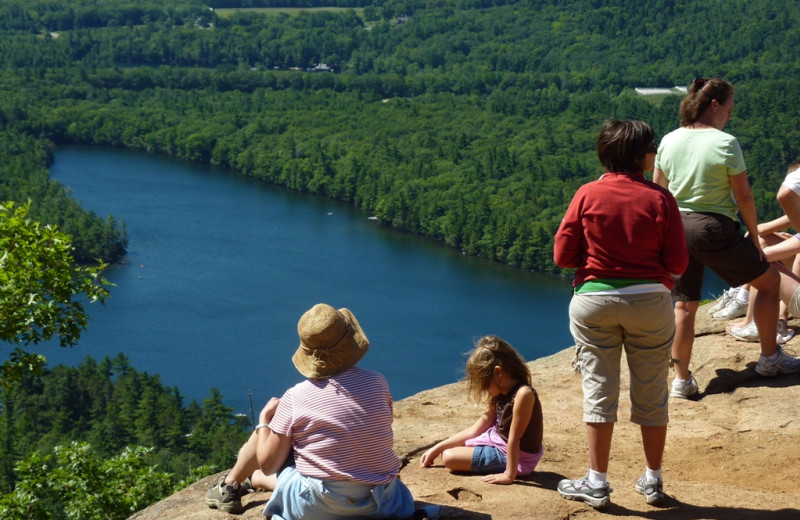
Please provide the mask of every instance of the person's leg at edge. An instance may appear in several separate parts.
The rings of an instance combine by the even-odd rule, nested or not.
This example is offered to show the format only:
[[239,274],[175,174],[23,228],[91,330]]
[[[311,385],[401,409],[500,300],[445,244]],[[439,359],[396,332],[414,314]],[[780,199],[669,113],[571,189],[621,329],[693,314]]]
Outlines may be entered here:
[[[773,245],[768,245],[762,249],[768,261],[773,262],[781,262],[775,264],[781,275],[781,284],[780,317],[784,319],[788,319],[788,303],[794,291],[785,298],[783,294],[783,284],[788,283],[791,290],[792,282],[784,277],[792,278],[791,274],[796,280],[800,281],[800,253],[800,239],[796,236],[791,236]],[[783,268],[784,267],[792,271],[790,276]]]
[[614,427],[614,422],[607,422],[605,423],[586,423],[588,440],[589,462],[590,469],[603,474],[607,473]]
[[647,426],[641,425],[641,432],[645,456],[647,467],[653,470],[657,470],[661,469],[667,433],[667,425],[659,426]]
[[748,284],[741,287],[745,287],[749,294],[748,303],[746,314],[743,318],[738,318],[729,322],[726,326],[726,332],[730,333],[731,328],[742,328],[750,324],[753,320],[753,310],[756,290]]
[[776,340],[779,309],[779,302],[781,279],[778,269],[773,263],[766,272],[751,282],[751,286],[757,290],[754,300],[753,317],[759,332],[761,348],[761,353],[766,356],[770,356],[778,350]]
[[797,294],[800,287],[800,277],[780,264],[774,264],[780,276],[780,284],[779,288],[780,300],[787,305],[789,312],[795,317],[800,318],[800,315],[794,313],[800,312],[800,294]]
[[[797,227],[800,223],[800,196],[793,190],[789,187],[782,184],[779,189],[776,197],[779,203],[791,224],[796,230],[800,231]],[[794,279],[788,279],[785,272],[781,269],[781,299],[789,308],[789,312],[798,317],[797,312],[800,312],[800,302],[795,301],[793,306],[791,301],[795,295],[798,286],[796,277],[787,276]]]
[[[800,286],[800,255],[795,256],[791,269],[782,263],[778,262],[779,258],[773,258],[776,256],[770,249],[764,252],[778,273],[780,281],[779,290],[779,318],[789,320],[789,307],[793,297]],[[747,314],[743,320],[739,322],[732,322],[725,328],[728,333],[732,326],[739,327],[743,327],[752,321],[754,312],[754,301],[756,300],[758,291],[755,287],[752,287],[750,301]],[[800,241],[793,237],[790,241],[795,241],[800,245]],[[795,248],[792,248],[790,252],[795,253]],[[800,304],[800,295],[798,295],[798,304]]]
[[225,484],[232,484],[235,482],[240,484],[250,477],[252,485],[257,489],[274,490],[276,479],[276,475],[265,475],[260,469],[256,454],[256,445],[257,435],[254,431],[248,440],[240,449],[235,464],[225,478]]
[[699,301],[677,301],[674,308],[676,331],[672,349],[673,366],[678,379],[686,380],[690,379],[689,367],[695,335],[695,321],[696,315],[699,305]]
[[787,186],[781,185],[776,196],[776,198],[789,220],[791,224],[796,230],[800,231],[800,229],[796,226],[800,225],[800,196]]
[[445,467],[453,471],[460,471],[469,472],[472,468],[472,460],[475,447],[459,446],[455,447],[446,449],[442,454],[442,460]]

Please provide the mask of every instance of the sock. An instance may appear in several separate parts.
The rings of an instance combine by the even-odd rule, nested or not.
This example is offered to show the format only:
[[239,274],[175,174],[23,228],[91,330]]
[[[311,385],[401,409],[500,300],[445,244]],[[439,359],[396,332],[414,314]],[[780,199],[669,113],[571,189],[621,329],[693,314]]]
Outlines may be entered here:
[[778,349],[775,353],[769,356],[764,356],[770,361],[776,361],[778,358],[780,354],[780,349]]
[[588,481],[593,485],[601,485],[607,483],[607,472],[598,472],[589,468]]
[[647,479],[662,479],[662,471],[661,469],[655,470],[653,470],[646,466],[646,470],[645,475]]
[[748,303],[749,299],[749,290],[742,288],[740,288],[736,296],[736,300],[743,303]]

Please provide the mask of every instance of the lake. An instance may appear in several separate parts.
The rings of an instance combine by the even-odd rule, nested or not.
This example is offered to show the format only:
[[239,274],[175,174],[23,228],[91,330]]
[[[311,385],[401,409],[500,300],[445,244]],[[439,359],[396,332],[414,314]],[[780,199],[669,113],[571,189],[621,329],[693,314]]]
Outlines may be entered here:
[[[481,335],[496,334],[507,340],[529,361],[572,346],[567,314],[571,284],[568,280],[512,268],[462,254],[438,242],[389,229],[355,208],[319,197],[304,195],[218,168],[140,152],[90,147],[65,147],[57,150],[51,172],[83,205],[103,217],[110,214],[125,222],[130,241],[128,258],[106,271],[107,278],[115,284],[105,305],[89,304],[90,325],[75,348],[63,349],[51,341],[39,350],[54,364],[78,365],[87,355],[97,358],[125,353],[137,370],[159,375],[164,385],[178,387],[185,399],[202,401],[213,387],[221,391],[225,403],[237,412],[249,413],[250,394],[257,412],[265,401],[301,379],[290,360],[299,343],[295,326],[301,314],[319,301],[352,310],[372,344],[359,366],[380,370],[387,378],[395,400],[462,378],[465,355]],[[707,293],[719,294],[724,286],[718,278],[709,280]]]

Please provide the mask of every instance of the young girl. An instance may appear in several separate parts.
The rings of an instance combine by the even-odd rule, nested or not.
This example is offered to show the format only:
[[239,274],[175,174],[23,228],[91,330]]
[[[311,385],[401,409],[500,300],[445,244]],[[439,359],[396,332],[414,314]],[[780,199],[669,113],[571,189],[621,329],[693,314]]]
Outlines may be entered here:
[[486,412],[470,427],[437,444],[424,453],[421,459],[421,465],[428,468],[441,453],[445,467],[451,470],[486,474],[481,480],[496,484],[512,484],[518,475],[523,476],[533,472],[543,453],[542,439],[543,433],[542,410],[536,391],[532,388],[530,372],[522,357],[506,342],[497,336],[485,336],[479,340],[467,362],[466,371],[470,397],[478,401],[485,399],[488,404]]

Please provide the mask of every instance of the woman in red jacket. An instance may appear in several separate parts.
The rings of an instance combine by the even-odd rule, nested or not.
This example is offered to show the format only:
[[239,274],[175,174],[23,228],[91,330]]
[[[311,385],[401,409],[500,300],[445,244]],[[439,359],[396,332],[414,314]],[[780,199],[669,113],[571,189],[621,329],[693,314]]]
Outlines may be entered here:
[[631,421],[640,425],[647,467],[635,486],[649,504],[657,504],[664,499],[661,466],[668,421],[668,373],[670,352],[675,330],[671,291],[673,280],[687,268],[688,256],[680,214],[673,196],[665,189],[645,179],[643,172],[653,169],[656,150],[653,129],[643,121],[605,121],[597,142],[597,153],[606,173],[578,189],[555,236],[554,260],[562,268],[575,268],[574,294],[570,304],[570,329],[575,340],[578,364],[583,376],[584,407],[583,419],[587,426],[589,450],[589,474],[577,480],[562,480],[558,486],[559,493],[566,498],[583,501],[593,507],[604,507],[610,503],[607,473],[611,442],[618,408],[621,352],[624,347],[630,372]]

